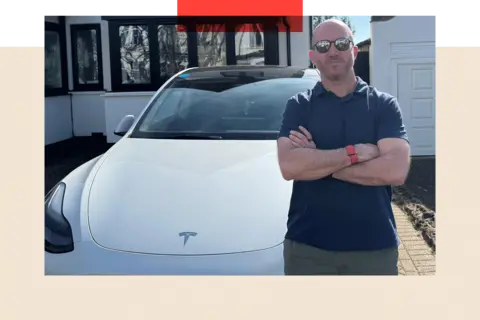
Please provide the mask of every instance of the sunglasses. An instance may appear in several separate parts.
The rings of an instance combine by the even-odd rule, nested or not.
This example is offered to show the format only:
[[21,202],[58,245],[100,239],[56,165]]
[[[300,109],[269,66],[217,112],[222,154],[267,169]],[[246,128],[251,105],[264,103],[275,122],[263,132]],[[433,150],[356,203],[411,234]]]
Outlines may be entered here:
[[349,50],[352,46],[353,44],[352,40],[351,40],[347,38],[339,38],[333,41],[325,40],[321,40],[316,43],[313,47],[320,53],[326,53],[330,50],[332,43],[338,51],[345,51]]

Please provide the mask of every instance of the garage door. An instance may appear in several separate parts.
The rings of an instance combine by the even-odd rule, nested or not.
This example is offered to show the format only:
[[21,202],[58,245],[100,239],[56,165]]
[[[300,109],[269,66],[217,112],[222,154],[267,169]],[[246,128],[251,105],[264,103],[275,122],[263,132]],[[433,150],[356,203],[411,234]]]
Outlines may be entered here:
[[411,145],[412,156],[426,156],[435,155],[435,63],[408,63],[408,64],[398,64],[398,78],[397,82],[398,98],[402,111],[404,117],[404,121],[410,141]]

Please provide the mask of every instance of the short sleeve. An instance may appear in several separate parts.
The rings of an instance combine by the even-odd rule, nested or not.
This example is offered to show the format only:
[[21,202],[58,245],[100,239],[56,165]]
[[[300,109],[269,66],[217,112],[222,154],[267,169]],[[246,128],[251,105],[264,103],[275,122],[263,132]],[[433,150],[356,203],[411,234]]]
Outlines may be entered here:
[[291,130],[298,130],[298,128],[302,122],[301,102],[298,100],[298,96],[294,96],[287,101],[280,128],[278,138],[285,137],[289,137]]
[[400,106],[397,99],[393,97],[388,98],[384,99],[379,103],[377,122],[377,142],[382,139],[389,138],[398,138],[406,140],[408,142],[408,137],[405,126],[403,122],[403,118]]

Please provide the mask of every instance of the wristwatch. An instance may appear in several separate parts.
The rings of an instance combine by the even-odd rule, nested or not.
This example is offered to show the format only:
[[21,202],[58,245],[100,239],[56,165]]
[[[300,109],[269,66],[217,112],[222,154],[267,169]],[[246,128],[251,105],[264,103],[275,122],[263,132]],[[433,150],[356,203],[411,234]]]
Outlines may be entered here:
[[352,145],[348,145],[346,148],[347,153],[350,158],[351,164],[354,164],[358,162],[358,156],[355,147]]

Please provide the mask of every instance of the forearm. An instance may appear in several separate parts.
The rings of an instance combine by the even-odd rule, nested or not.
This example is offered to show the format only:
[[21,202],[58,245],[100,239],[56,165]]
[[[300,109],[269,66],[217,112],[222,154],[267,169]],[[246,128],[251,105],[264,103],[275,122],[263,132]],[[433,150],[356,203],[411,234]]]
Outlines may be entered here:
[[405,163],[402,157],[393,153],[391,154],[387,154],[371,160],[341,169],[333,174],[334,178],[352,183],[354,183],[369,186],[376,186],[391,185],[396,186],[404,184],[408,172],[409,162]]
[[350,165],[350,159],[345,150],[344,149],[326,150],[321,150],[309,148],[294,148],[286,155],[285,160],[281,163],[282,173],[286,180],[314,180],[323,178]]

